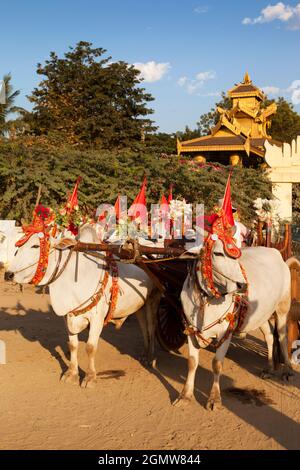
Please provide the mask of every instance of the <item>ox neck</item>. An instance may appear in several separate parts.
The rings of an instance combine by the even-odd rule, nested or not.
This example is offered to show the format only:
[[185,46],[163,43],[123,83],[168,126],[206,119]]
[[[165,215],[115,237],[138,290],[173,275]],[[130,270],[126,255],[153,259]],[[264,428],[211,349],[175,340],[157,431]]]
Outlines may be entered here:
[[47,268],[45,274],[41,280],[36,286],[44,286],[51,282],[51,279],[55,273],[56,269],[60,270],[63,266],[66,261],[68,256],[69,256],[69,250],[65,250],[61,252],[61,256],[60,258],[59,251],[53,247],[50,247],[50,251],[49,252]]
[[[71,262],[74,257],[77,257],[78,265],[83,256],[86,260],[90,259],[91,263],[95,264],[95,258],[91,255],[86,253],[74,252],[70,252],[70,249],[66,249],[61,251],[61,256],[58,249],[51,247],[49,254],[48,265],[44,276],[40,283],[36,284],[38,286],[50,285],[56,282],[56,281]],[[106,264],[104,256],[99,259],[97,255],[97,265],[103,264],[104,265]],[[76,281],[77,274],[76,273],[76,266],[74,269],[74,280]]]

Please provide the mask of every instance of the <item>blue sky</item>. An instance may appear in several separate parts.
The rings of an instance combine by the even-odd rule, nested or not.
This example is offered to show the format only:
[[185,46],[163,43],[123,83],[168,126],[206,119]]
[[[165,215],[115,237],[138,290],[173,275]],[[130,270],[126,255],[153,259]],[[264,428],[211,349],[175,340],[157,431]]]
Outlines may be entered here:
[[0,77],[11,71],[14,87],[22,91],[17,104],[30,109],[26,97],[41,78],[36,75],[36,64],[47,59],[51,50],[61,55],[71,46],[82,40],[92,41],[94,45],[106,48],[114,60],[122,60],[138,65],[146,79],[144,86],[155,98],[152,106],[155,111],[154,118],[161,131],[172,132],[183,129],[186,124],[193,128],[201,114],[208,111],[214,104],[222,90],[227,90],[242,79],[247,69],[254,83],[267,89],[271,98],[282,95],[294,102],[296,111],[300,112],[300,1],[281,2],[269,0],[253,0],[246,2],[234,0],[194,0],[55,0],[13,0],[0,5]]

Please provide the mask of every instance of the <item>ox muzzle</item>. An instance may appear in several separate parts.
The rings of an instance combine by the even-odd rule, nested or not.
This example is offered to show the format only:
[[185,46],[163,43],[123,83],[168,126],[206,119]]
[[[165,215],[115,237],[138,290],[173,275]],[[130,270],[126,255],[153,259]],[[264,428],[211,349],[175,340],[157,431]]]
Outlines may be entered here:
[[12,282],[14,279],[14,273],[10,271],[6,271],[4,275],[4,277],[5,281]]

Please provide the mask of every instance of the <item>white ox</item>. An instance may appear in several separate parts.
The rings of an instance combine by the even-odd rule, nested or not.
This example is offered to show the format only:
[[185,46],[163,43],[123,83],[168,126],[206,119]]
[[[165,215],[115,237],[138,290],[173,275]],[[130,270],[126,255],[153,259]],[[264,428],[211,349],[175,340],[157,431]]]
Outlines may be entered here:
[[[109,281],[101,298],[97,305],[85,313],[76,316],[70,312],[75,308],[88,306],[91,298],[98,290],[105,273],[107,265],[104,252],[95,257],[91,254],[83,253],[73,253],[61,274],[49,287],[50,298],[54,312],[59,316],[65,316],[69,338],[70,360],[70,366],[62,378],[66,382],[78,383],[78,334],[89,326],[89,333],[86,348],[89,361],[86,375],[82,383],[83,387],[93,387],[96,381],[95,357],[99,338],[109,306],[112,279],[109,275]],[[112,318],[116,324],[122,324],[129,315],[136,313],[142,330],[149,363],[153,359],[155,324],[155,315],[160,299],[160,294],[144,271],[135,265],[118,263],[118,299]],[[34,276],[40,255],[40,246],[38,234],[33,234],[26,243],[19,248],[6,274],[6,280],[13,280],[19,284],[29,283]],[[50,279],[57,265],[58,251],[53,245],[50,250],[48,267],[45,275],[40,284],[46,284]],[[80,241],[92,243],[97,243],[98,239],[95,230],[92,226],[86,225],[80,231]],[[62,267],[69,253],[69,248],[62,251],[62,259],[60,265]]]
[[22,227],[15,226],[15,220],[0,220],[0,267],[4,267],[6,269],[9,265],[14,256],[16,250],[15,243],[23,236],[23,232]]
[[[190,274],[185,281],[181,295],[181,299],[185,315],[188,321],[200,335],[192,334],[188,336],[188,347],[189,351],[187,380],[179,397],[174,403],[176,405],[192,398],[194,389],[194,382],[199,359],[199,347],[205,347],[213,338],[222,339],[226,333],[229,323],[226,318],[226,314],[233,311],[234,294],[244,281],[239,265],[239,261],[246,271],[249,285],[248,296],[248,310],[240,332],[244,335],[255,329],[260,328],[265,338],[268,349],[268,369],[263,371],[264,377],[273,372],[273,358],[272,354],[274,337],[269,321],[274,312],[279,336],[279,341],[285,364],[283,373],[285,378],[293,374],[287,351],[287,317],[290,307],[290,272],[288,266],[283,260],[278,250],[264,247],[252,247],[243,249],[241,259],[232,259],[225,254],[222,242],[218,239],[214,245],[212,256],[213,278],[215,284],[223,294],[219,299],[210,296],[200,270]],[[214,380],[206,408],[212,410],[221,405],[221,397],[219,383],[223,362],[231,341],[232,333],[217,350],[212,365],[214,376]]]

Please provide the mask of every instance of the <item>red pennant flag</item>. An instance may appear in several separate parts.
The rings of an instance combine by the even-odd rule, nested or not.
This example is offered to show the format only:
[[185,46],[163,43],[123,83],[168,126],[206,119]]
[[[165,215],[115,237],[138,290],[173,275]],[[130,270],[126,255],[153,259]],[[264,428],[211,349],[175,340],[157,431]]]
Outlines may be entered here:
[[222,208],[224,211],[227,223],[231,226],[234,226],[234,221],[232,209],[231,196],[231,174],[229,174],[227,182],[223,201]]
[[164,193],[161,200],[161,206],[168,205],[168,201],[165,196]]
[[116,220],[119,220],[120,218],[121,213],[120,200],[120,195],[119,193],[115,203],[114,208],[115,210]]
[[[128,214],[131,218],[133,220],[138,219],[136,218],[140,217],[144,218],[145,213],[146,209],[146,188],[147,182],[145,177],[139,193],[138,194],[129,209]],[[144,208],[145,210],[143,210],[143,206]],[[143,214],[141,212],[142,210]]]
[[66,206],[66,212],[70,214],[73,210],[75,206],[78,206],[78,187],[80,183],[82,178],[79,176],[75,184],[73,191],[71,195],[68,199]]
[[172,191],[173,187],[171,184],[170,186],[168,200],[167,202],[170,203],[173,199]]

